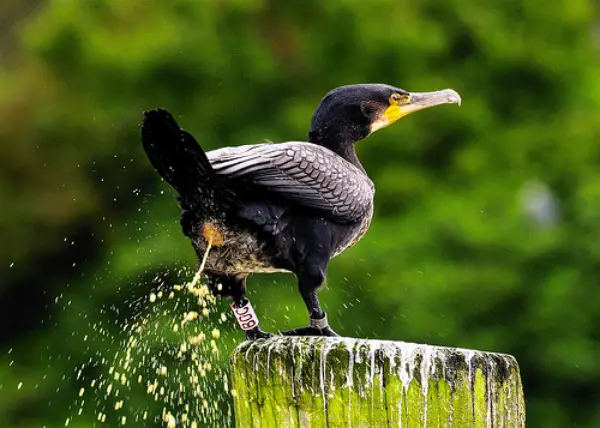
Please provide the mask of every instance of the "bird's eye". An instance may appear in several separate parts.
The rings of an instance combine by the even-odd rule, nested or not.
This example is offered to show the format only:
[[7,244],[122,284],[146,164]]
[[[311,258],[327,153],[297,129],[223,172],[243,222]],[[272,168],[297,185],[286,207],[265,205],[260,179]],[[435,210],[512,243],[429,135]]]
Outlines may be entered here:
[[402,98],[399,94],[395,93],[390,96],[390,104],[396,104],[400,103],[400,102]]

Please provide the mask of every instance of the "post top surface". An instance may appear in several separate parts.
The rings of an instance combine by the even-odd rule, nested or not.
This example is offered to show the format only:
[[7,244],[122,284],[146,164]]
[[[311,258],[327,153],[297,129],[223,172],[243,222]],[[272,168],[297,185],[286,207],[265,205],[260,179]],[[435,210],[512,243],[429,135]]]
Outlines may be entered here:
[[371,350],[380,350],[385,353],[388,352],[403,351],[405,353],[418,353],[422,355],[432,354],[433,355],[446,355],[459,354],[468,357],[490,357],[501,358],[516,365],[516,360],[513,356],[508,354],[488,351],[475,350],[464,348],[440,346],[400,341],[396,341],[376,339],[366,339],[346,337],[322,337],[310,336],[306,337],[282,336],[277,336],[267,339],[260,339],[253,341],[246,341],[242,343],[237,347],[236,352],[245,352],[253,348],[256,350],[261,349],[282,350],[286,348],[303,347],[312,347],[321,348],[328,350],[339,347],[344,347],[350,350],[359,347],[366,347]]

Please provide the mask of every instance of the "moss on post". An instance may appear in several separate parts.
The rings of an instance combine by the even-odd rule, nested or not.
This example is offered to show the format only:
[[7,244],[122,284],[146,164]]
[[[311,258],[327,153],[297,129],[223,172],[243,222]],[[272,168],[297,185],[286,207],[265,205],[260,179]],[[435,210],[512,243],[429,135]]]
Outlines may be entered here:
[[507,355],[407,343],[345,338],[279,337],[271,339],[244,343],[237,348],[231,358],[237,428],[256,427],[341,427],[476,428],[525,427],[525,412],[521,381],[516,360]]

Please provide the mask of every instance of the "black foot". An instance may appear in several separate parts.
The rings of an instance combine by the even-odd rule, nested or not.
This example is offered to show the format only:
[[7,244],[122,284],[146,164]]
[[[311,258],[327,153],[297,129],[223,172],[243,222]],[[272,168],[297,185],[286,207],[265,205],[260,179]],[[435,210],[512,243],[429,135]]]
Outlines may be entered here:
[[330,327],[326,327],[322,329],[315,328],[310,326],[308,327],[304,327],[282,332],[282,335],[287,336],[318,336],[335,337],[339,337],[339,335],[333,331]]
[[258,327],[258,326],[254,328],[245,332],[246,334],[246,339],[249,340],[263,339],[269,338],[275,336],[275,334],[263,331],[260,327]]

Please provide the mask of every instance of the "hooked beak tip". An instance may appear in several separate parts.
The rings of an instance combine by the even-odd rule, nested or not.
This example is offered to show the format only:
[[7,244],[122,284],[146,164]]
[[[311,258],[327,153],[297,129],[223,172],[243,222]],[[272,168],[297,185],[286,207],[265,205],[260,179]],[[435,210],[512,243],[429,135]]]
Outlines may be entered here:
[[453,103],[458,104],[460,107],[462,103],[462,99],[460,95],[455,90],[449,89],[447,89],[442,92],[445,92],[447,97],[447,103]]

